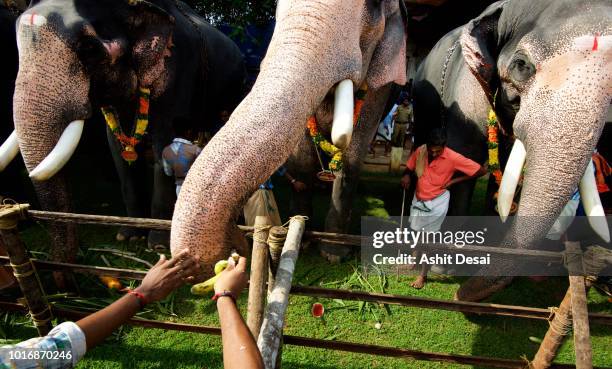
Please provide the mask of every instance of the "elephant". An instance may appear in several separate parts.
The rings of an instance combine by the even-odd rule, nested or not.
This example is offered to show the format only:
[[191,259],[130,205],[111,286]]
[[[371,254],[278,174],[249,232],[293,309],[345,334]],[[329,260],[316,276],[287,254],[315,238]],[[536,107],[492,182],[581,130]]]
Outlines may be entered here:
[[[173,140],[173,124],[178,118],[200,128],[216,120],[220,111],[233,109],[243,97],[246,72],[241,52],[229,38],[213,27],[181,1],[161,0],[118,1],[114,0],[45,0],[33,1],[17,22],[17,40],[19,47],[19,65],[14,96],[15,148],[17,143],[43,208],[56,211],[71,211],[70,187],[61,171],[78,144],[85,120],[92,118],[103,107],[108,126],[105,131],[119,177],[128,216],[170,219],[173,209],[175,194],[173,179],[163,174],[161,158],[162,149]],[[75,257],[77,244],[74,225],[62,228],[55,225],[53,257],[58,260],[71,260]],[[144,198],[146,166],[142,157],[148,144],[138,144],[138,137],[151,145],[154,159],[152,200]],[[148,243],[152,246],[169,243],[169,232],[150,231]],[[121,133],[133,129],[137,133],[132,136]],[[111,130],[113,119],[118,125]],[[131,129],[129,123],[135,121]]]
[[[446,127],[450,147],[480,163],[487,161],[487,116],[490,109],[494,108],[504,140],[500,140],[501,163],[508,161],[499,190],[498,207],[503,220],[508,216],[521,170],[526,161],[524,178],[517,215],[501,243],[506,247],[532,248],[542,240],[579,184],[585,208],[594,230],[604,242],[609,242],[609,233],[594,182],[590,185],[585,184],[592,171],[587,166],[603,129],[612,93],[612,3],[604,0],[543,0],[535,2],[526,0],[503,0],[490,5],[477,18],[445,35],[435,46],[419,68],[414,82],[415,118],[418,129],[417,133],[421,138],[432,127]],[[463,300],[482,300],[508,284],[512,278],[474,278],[461,285],[456,297]],[[449,215],[467,215],[474,182],[452,188]],[[483,275],[514,275],[519,267],[510,262],[496,262],[495,266],[480,270]]]
[[[275,29],[258,77],[251,91],[233,113],[227,123],[210,141],[192,167],[179,194],[173,217],[171,233],[171,250],[173,254],[186,248],[206,266],[228,256],[232,248],[245,250],[243,238],[237,231],[235,220],[247,199],[291,154],[308,143],[305,138],[307,119],[315,114],[321,132],[343,149],[344,171],[336,181],[337,186],[353,177],[373,135],[393,83],[404,85],[406,81],[406,17],[401,0],[282,0],[277,3]],[[353,103],[353,92],[365,82],[368,88],[361,112],[361,121],[350,141],[350,130],[353,125],[352,109],[344,110]],[[343,110],[343,119],[332,122],[332,111]],[[203,275],[210,274],[210,268],[204,268]],[[312,163],[303,163],[304,167],[312,167]]]

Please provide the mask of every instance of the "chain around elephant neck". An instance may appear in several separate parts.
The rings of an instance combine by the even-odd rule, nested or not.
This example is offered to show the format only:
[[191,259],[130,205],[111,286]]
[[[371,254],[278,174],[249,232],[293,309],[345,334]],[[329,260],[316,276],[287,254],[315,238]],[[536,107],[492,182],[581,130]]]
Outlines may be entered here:
[[454,52],[456,48],[459,44],[459,40],[456,40],[451,47],[447,50],[447,54],[445,58],[441,75],[440,86],[440,113],[442,130],[446,128],[446,116],[444,107],[445,87],[446,77],[448,65]]

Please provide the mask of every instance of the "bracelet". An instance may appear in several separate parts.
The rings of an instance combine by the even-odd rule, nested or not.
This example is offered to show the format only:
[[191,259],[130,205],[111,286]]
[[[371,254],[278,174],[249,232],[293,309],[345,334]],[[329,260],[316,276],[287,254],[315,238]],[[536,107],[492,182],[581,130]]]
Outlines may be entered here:
[[127,291],[127,294],[135,296],[138,300],[140,307],[141,311],[146,306],[148,302],[143,294],[131,289]]
[[290,181],[291,184],[293,184],[298,181],[294,178],[293,177]]
[[225,290],[223,292],[215,293],[215,295],[211,298],[213,301],[217,301],[220,297],[224,297],[225,296],[229,297],[234,301],[232,302],[236,303],[236,297],[233,292]]

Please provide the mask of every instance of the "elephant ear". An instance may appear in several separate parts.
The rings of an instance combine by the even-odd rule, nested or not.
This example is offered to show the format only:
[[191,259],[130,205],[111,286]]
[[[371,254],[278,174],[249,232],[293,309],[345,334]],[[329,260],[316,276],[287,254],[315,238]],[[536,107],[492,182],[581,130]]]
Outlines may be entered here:
[[465,25],[461,34],[459,41],[460,42],[464,59],[471,71],[483,88],[490,103],[493,105],[493,97],[498,87],[497,57],[499,52],[497,42],[499,17],[505,5],[506,1],[499,1],[489,6],[482,14]]
[[134,62],[137,76],[141,85],[147,87],[160,78],[165,71],[164,58],[171,55],[172,39],[172,35],[175,21],[174,17],[165,10],[158,6],[150,2],[142,0],[130,0],[129,3],[133,9],[129,18],[129,33],[128,38],[130,39],[132,58]]
[[403,1],[400,1],[400,6],[397,11],[387,17],[383,35],[373,54],[367,78],[367,83],[370,88],[377,88],[393,82],[403,86],[406,82],[406,54],[407,32],[407,23],[406,14]]

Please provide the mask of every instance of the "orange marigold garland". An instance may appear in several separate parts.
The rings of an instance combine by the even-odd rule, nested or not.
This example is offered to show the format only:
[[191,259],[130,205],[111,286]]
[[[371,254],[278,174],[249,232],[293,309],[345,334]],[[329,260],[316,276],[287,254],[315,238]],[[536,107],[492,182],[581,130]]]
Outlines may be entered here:
[[494,177],[498,186],[500,185],[502,177],[502,173],[499,161],[498,127],[498,123],[497,118],[495,112],[491,109],[489,113],[487,121],[488,127],[488,163],[489,169]]
[[[342,170],[342,151],[326,139],[319,131],[317,121],[314,115],[307,120],[307,127],[310,135],[315,145],[320,147],[322,151],[323,151],[331,157],[329,164],[329,171],[336,172]],[[365,84],[355,93],[355,98],[353,120],[354,126],[357,127],[359,122],[359,118],[363,105],[367,91],[367,85]]]
[[109,128],[117,140],[121,145],[123,149],[121,154],[122,158],[130,164],[137,160],[138,156],[135,150],[135,146],[141,141],[146,132],[149,121],[149,108],[150,90],[141,86],[138,90],[138,110],[135,118],[134,127],[134,132],[132,136],[127,136],[123,131],[118,118],[118,114],[113,106],[105,106],[101,108],[102,113]]

